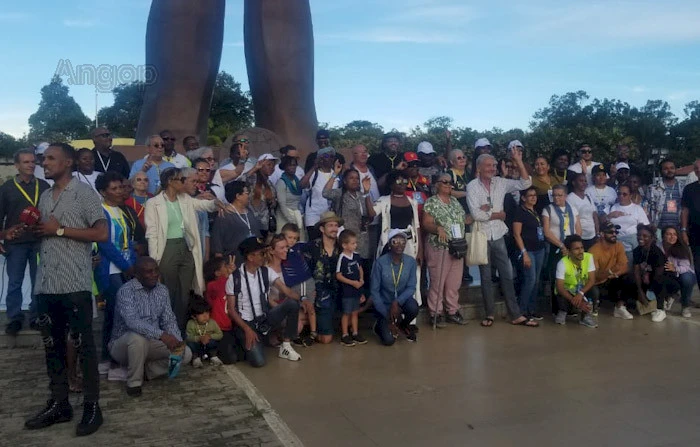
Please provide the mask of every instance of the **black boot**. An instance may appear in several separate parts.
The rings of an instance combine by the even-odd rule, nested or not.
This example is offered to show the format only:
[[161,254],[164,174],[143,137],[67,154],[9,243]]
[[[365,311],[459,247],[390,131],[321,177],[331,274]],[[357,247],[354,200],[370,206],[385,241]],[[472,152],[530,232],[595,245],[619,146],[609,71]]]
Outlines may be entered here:
[[95,433],[103,423],[102,413],[98,402],[85,402],[83,406],[83,415],[81,420],[77,426],[76,431],[76,436],[86,436]]
[[44,428],[57,423],[67,422],[73,419],[73,411],[71,405],[67,399],[60,402],[51,399],[47,401],[46,408],[25,422],[25,428],[31,430]]

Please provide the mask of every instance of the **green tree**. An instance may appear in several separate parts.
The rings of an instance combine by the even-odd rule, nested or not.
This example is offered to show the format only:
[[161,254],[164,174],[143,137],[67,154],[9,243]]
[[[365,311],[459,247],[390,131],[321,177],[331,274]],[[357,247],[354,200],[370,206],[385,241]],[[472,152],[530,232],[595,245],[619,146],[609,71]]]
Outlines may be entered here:
[[105,126],[115,135],[121,137],[131,138],[135,137],[136,131],[141,110],[143,103],[143,97],[146,84],[142,81],[134,81],[134,82],[117,86],[112,91],[114,98],[114,103],[110,106],[101,108],[98,113],[98,120],[100,125]]
[[82,111],[80,107],[69,93],[68,87],[63,84],[62,80],[58,75],[54,75],[50,83],[41,89],[41,100],[38,110],[28,118],[30,129],[29,140],[65,141],[86,137],[88,134],[91,121]]
[[670,147],[670,157],[676,161],[677,166],[687,165],[693,163],[700,154],[700,101],[692,101],[685,105],[684,112],[686,117],[683,121],[679,122],[671,128],[669,133]]
[[232,75],[223,71],[218,74],[215,84],[209,118],[209,135],[218,137],[221,141],[225,141],[228,136],[242,129],[249,127],[253,124],[253,118],[252,104],[249,92],[242,92],[240,83],[236,82]]
[[338,149],[346,148],[361,144],[367,147],[370,152],[374,152],[378,151],[384,131],[382,127],[376,123],[364,120],[354,120],[341,127],[334,127],[329,129],[331,136],[331,142],[334,147]]
[[18,150],[28,146],[26,139],[25,137],[18,139],[4,132],[0,131],[0,157],[7,157],[11,156]]

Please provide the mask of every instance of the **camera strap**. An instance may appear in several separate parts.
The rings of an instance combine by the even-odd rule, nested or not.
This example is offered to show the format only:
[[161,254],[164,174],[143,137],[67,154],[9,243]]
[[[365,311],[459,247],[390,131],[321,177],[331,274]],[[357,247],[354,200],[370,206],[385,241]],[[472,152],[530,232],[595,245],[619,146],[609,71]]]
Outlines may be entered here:
[[[256,277],[258,281],[260,293],[260,301],[261,309],[263,309],[263,313],[261,316],[265,316],[265,304],[267,301],[267,291],[263,280],[261,271],[263,267],[259,267],[256,273]],[[253,315],[253,319],[255,320],[259,317],[256,314],[252,297],[252,291],[249,282],[247,273],[245,269],[245,262],[241,267],[241,272],[244,278],[246,283],[248,299],[251,306],[251,311]]]

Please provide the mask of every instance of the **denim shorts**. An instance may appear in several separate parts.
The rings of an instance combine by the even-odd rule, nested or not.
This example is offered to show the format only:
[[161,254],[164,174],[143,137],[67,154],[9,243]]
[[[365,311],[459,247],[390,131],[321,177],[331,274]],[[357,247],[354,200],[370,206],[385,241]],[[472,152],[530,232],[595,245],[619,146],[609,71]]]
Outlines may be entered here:
[[347,315],[359,310],[360,306],[360,297],[342,297],[342,312]]

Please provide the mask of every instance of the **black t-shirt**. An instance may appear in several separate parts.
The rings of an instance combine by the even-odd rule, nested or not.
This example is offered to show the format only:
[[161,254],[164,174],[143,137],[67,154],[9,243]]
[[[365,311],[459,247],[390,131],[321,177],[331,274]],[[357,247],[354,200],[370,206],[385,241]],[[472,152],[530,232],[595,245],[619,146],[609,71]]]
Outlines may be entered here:
[[[25,208],[31,206],[38,206],[38,199],[50,186],[45,180],[34,178],[28,183],[23,183],[18,177],[14,177],[5,181],[0,187],[0,229],[7,229],[20,223],[20,215]],[[6,245],[40,241],[31,231],[24,231],[22,235],[11,241],[5,241]]]
[[655,271],[658,267],[663,267],[665,262],[665,257],[662,251],[657,246],[652,244],[648,252],[640,246],[636,247],[633,251],[633,264],[636,265],[646,263],[646,271],[651,272]]
[[97,150],[94,151],[95,165],[95,171],[103,173],[107,171],[119,172],[124,178],[129,178],[130,170],[130,166],[124,155],[114,150],[109,150],[109,156],[105,157],[100,154]]
[[[526,251],[537,251],[545,248],[544,240],[540,240],[538,233],[538,228],[542,228],[541,218],[540,216],[529,211],[520,206],[513,212],[513,222],[520,222],[522,225],[521,235]],[[540,233],[544,236],[543,228]]]
[[[367,163],[373,170],[376,179],[378,180],[383,176],[393,170],[403,159],[403,154],[398,151],[395,157],[391,158],[385,153],[381,152],[370,156]],[[380,193],[387,196],[390,192],[390,185],[386,185],[382,188],[380,188]]]
[[[347,279],[355,281],[359,281],[360,279],[361,258],[358,253],[353,253],[352,258],[350,258],[342,253],[338,259],[336,273],[340,273]],[[363,289],[358,289],[348,284],[342,283],[342,294],[343,298],[355,298],[360,297]]]
[[691,246],[696,246],[700,245],[700,182],[693,182],[685,187],[681,201],[681,206],[688,209],[688,225],[687,229],[689,240]]

